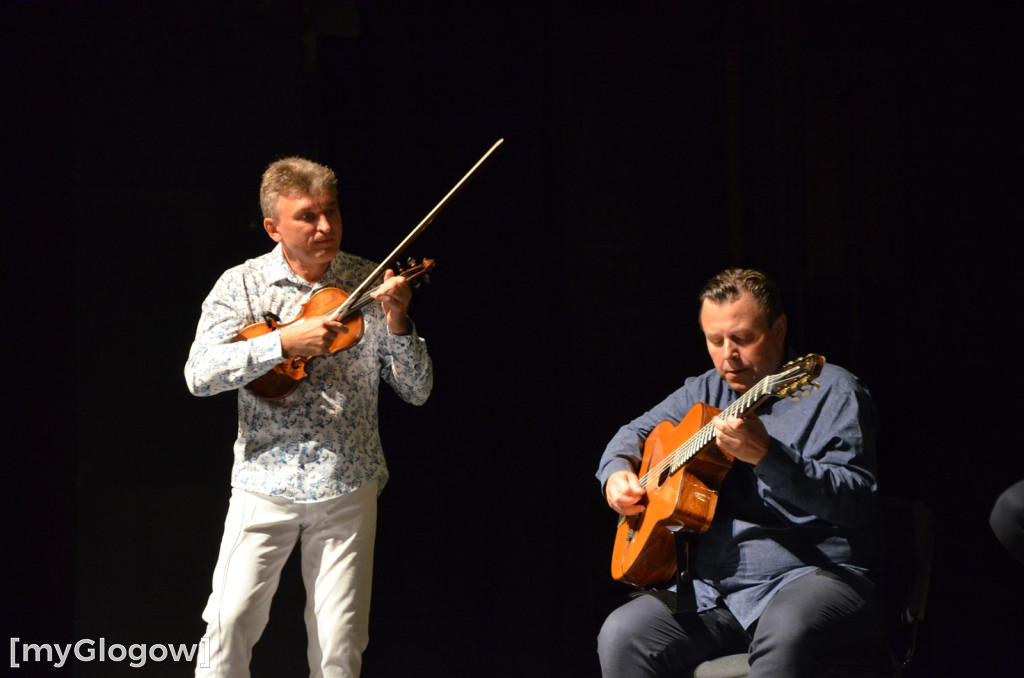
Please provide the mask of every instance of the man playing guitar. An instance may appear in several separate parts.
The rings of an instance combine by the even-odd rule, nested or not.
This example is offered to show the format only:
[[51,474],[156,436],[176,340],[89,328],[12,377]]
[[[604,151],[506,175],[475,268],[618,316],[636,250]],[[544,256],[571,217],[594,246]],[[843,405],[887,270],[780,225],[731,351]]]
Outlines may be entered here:
[[[691,604],[679,606],[660,595],[637,595],[609,615],[599,635],[599,656],[605,677],[678,676],[707,658],[750,651],[751,677],[815,678],[825,674],[830,653],[852,644],[871,641],[879,629],[877,605],[869,571],[878,553],[878,531],[873,519],[877,487],[875,450],[878,418],[871,397],[855,375],[828,363],[817,378],[818,389],[798,403],[788,399],[767,400],[747,417],[720,415],[712,419],[714,445],[734,463],[720,484],[713,517],[697,539],[691,574],[678,598]],[[775,283],[758,270],[729,269],[709,279],[701,293],[700,323],[714,368],[685,381],[681,388],[643,415],[619,429],[605,449],[597,474],[610,507],[630,521],[643,516],[654,490],[638,478],[645,441],[662,421],[678,424],[698,403],[725,410],[784,364],[787,321]]]

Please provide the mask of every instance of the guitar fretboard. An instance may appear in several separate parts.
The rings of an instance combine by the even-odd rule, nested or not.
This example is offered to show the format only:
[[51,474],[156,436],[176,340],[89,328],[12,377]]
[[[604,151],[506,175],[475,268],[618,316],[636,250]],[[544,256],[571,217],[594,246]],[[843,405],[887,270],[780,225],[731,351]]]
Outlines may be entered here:
[[[714,422],[708,422],[684,443],[670,454],[666,456],[639,479],[640,484],[645,487],[652,482],[657,482],[666,469],[671,473],[675,473],[714,440],[716,432]],[[777,375],[770,375],[762,380],[727,407],[723,409],[717,417],[722,419],[730,417],[742,417],[754,409],[772,394]]]

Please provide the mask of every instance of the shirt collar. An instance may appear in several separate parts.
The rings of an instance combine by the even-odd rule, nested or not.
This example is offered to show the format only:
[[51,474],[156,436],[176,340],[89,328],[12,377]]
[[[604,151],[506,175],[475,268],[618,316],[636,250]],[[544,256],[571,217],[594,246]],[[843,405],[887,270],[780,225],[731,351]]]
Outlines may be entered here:
[[270,283],[289,282],[309,285],[295,273],[287,263],[284,257],[282,244],[278,243],[274,248],[264,259],[264,273],[266,280]]
[[302,278],[291,269],[284,257],[282,244],[278,243],[265,259],[265,271],[266,279],[271,283],[287,282],[297,285],[309,287],[338,285],[353,283],[346,278],[351,277],[354,260],[352,256],[340,250],[331,262],[328,268],[316,284],[312,284]]

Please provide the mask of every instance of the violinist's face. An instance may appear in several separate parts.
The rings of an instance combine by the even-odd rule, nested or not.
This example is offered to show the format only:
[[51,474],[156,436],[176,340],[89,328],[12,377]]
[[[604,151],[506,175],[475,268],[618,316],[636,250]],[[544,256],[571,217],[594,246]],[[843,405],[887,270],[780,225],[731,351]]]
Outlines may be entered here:
[[342,236],[342,220],[336,196],[330,194],[313,196],[303,193],[295,193],[290,196],[280,195],[277,200],[277,219],[264,219],[265,229],[273,240],[282,244],[285,259],[296,273],[310,282],[316,282],[325,271],[339,250]]
[[735,301],[717,304],[705,298],[701,311],[700,321],[706,340],[708,350],[717,372],[734,391],[743,393],[763,378],[777,371],[781,365],[784,352],[787,321],[785,314],[781,316],[770,327],[764,313],[750,294],[744,292]]

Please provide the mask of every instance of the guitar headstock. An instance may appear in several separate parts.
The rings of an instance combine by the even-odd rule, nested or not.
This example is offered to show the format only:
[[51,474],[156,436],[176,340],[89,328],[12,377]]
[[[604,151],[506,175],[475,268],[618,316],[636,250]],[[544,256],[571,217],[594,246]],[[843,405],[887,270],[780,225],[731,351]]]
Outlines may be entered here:
[[396,275],[402,275],[414,288],[418,288],[423,282],[430,284],[429,272],[435,267],[435,260],[424,258],[418,265],[415,259],[409,258],[404,266],[400,261],[395,264]]
[[797,401],[804,391],[812,388],[817,389],[818,385],[812,381],[818,377],[826,361],[824,356],[817,354],[808,354],[802,357],[786,363],[779,372],[771,377],[770,392],[780,398],[790,397]]

